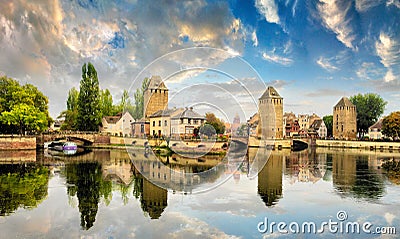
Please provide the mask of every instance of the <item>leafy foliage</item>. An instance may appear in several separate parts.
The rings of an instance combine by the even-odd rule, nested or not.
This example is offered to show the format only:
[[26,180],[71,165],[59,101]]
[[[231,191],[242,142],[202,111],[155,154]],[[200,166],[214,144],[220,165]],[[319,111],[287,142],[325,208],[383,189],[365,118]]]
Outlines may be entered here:
[[216,134],[216,130],[215,129],[211,124],[207,123],[202,126],[201,126],[199,130],[200,134],[206,135],[206,136],[210,137],[215,135]]
[[102,90],[100,96],[100,103],[101,113],[103,117],[106,116],[110,116],[114,114],[113,101],[112,95],[108,89],[104,89],[106,90]]
[[218,118],[213,114],[215,113],[206,113],[206,119],[207,123],[211,125],[215,130],[217,134],[223,134],[225,131],[225,124]]
[[27,164],[12,164],[14,165],[4,164],[0,166],[0,216],[4,216],[16,211],[19,207],[28,208],[32,208],[36,207],[44,200],[47,195],[47,191],[49,178],[47,168],[43,166]]
[[382,133],[387,136],[395,138],[395,137],[399,138],[400,128],[400,111],[396,111],[398,112],[393,112],[389,115],[384,118],[382,122]]
[[141,119],[144,115],[144,92],[147,88],[150,81],[149,78],[145,78],[142,83],[142,87],[139,89],[137,89],[134,95],[135,103],[134,111],[133,115],[132,115],[134,119]]
[[327,129],[327,136],[332,136],[333,134],[332,129],[333,131],[333,115],[327,115],[323,117],[323,120]]
[[62,112],[58,118],[64,117],[65,119],[63,124],[60,129],[67,130],[76,130],[77,128],[78,105],[79,95],[79,91],[74,88],[73,88],[69,91],[68,95],[67,104],[67,110]]
[[52,120],[49,115],[48,110],[48,98],[34,86],[30,84],[27,84],[22,86],[16,81],[5,76],[0,77],[0,133],[19,133],[22,135],[26,133],[39,132],[44,131],[49,125]]
[[376,122],[383,113],[387,102],[382,99],[378,94],[370,93],[360,94],[350,97],[350,101],[356,106],[357,114],[357,131],[363,136],[367,132],[369,127]]
[[98,127],[101,121],[100,100],[100,94],[99,83],[97,75],[97,72],[92,64],[90,62],[87,64],[85,63],[82,68],[82,78],[80,84],[80,88],[78,100],[77,130],[85,131],[98,131]]

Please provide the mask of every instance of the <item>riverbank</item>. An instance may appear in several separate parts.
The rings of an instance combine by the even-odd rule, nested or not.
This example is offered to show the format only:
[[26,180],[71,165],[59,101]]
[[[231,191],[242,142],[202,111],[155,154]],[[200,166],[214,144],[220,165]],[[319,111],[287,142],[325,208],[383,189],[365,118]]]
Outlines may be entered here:
[[0,136],[0,150],[31,150],[36,149],[36,138],[34,137],[29,137],[23,136],[25,137],[15,136]]

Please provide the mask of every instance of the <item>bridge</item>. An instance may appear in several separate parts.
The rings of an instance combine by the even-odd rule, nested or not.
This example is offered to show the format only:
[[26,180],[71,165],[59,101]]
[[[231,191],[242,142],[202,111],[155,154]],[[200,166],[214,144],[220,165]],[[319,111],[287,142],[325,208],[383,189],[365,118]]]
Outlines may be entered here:
[[99,143],[105,144],[110,143],[110,136],[102,135],[96,132],[90,132],[66,131],[66,132],[44,133],[36,136],[36,141],[37,147],[41,148],[44,147],[44,143],[47,142],[53,141],[64,140],[63,139],[71,141],[78,142],[84,145],[90,145],[94,144]]

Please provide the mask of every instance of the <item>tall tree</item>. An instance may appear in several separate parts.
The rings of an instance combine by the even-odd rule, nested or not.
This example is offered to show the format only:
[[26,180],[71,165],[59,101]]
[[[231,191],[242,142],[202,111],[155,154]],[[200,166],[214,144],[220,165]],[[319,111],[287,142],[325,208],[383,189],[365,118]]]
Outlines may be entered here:
[[376,122],[383,113],[387,102],[382,99],[378,94],[370,93],[360,94],[350,97],[350,101],[356,106],[357,114],[357,130],[362,138],[367,131],[368,133],[368,128]]
[[134,95],[135,103],[134,112],[133,117],[136,119],[140,119],[143,117],[144,105],[144,92],[147,88],[149,84],[150,79],[146,77],[143,81],[142,83],[142,87],[137,89]]
[[80,88],[78,100],[78,106],[77,125],[78,130],[87,131],[98,131],[98,127],[101,121],[100,102],[100,94],[99,83],[97,73],[94,66],[90,62],[87,64],[85,63],[82,68],[82,78],[80,84]]
[[225,131],[225,124],[218,118],[213,114],[215,113],[206,113],[206,119],[207,123],[214,127],[215,130],[217,134],[223,134]]
[[102,116],[109,116],[113,115],[113,99],[111,94],[109,90],[107,89],[101,91],[100,103],[101,111]]
[[135,113],[135,107],[132,103],[129,97],[129,94],[127,90],[124,90],[122,95],[121,98],[120,103],[114,107],[114,112],[115,114],[127,111],[133,116]]
[[64,122],[61,127],[61,129],[66,130],[76,130],[77,128],[77,119],[78,111],[79,91],[74,87],[68,92],[67,105],[67,110],[62,112],[58,118],[64,117]]
[[332,136],[333,124],[333,115],[327,115],[323,117],[323,120],[327,129],[327,135],[328,137]]
[[382,133],[388,137],[399,138],[400,132],[400,111],[396,111],[398,112],[393,112],[389,115],[384,118],[382,124]]

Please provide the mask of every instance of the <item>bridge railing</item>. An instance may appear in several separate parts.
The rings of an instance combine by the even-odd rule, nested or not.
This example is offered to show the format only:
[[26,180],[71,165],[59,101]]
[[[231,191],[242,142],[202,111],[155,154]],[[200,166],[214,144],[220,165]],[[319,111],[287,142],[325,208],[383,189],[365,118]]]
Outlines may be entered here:
[[45,132],[41,134],[46,135],[63,135],[80,134],[93,134],[102,135],[102,133],[101,132],[91,131],[54,131],[52,132]]

